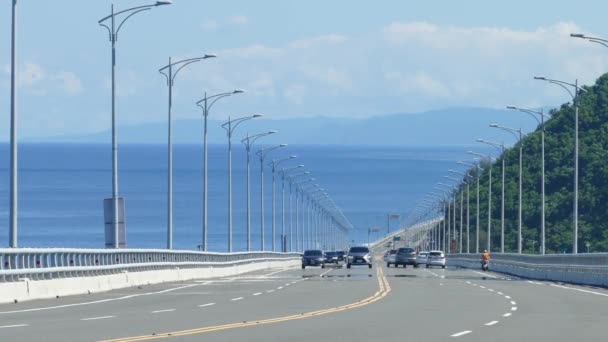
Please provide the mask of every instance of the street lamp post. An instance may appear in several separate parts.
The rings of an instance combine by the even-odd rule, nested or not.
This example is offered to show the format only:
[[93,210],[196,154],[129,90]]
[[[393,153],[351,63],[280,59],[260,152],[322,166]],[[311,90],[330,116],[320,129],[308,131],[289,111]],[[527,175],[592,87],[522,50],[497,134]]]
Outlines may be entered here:
[[[117,169],[118,165],[117,150],[116,125],[115,96],[115,79],[116,51],[115,47],[120,30],[126,21],[134,15],[151,9],[156,6],[167,5],[171,4],[171,1],[157,1],[154,4],[139,6],[126,9],[118,12],[114,12],[114,4],[111,5],[111,14],[99,20],[98,24],[108,30],[111,47],[111,101],[112,123],[112,219],[112,226],[114,238],[114,248],[119,248],[119,235],[118,180]],[[16,151],[16,144],[13,140],[16,136],[16,122],[14,117],[14,113],[16,109],[15,102],[15,94],[12,90],[11,101],[11,115],[12,119],[11,132],[11,167],[16,167],[17,160]],[[11,233],[14,232],[15,246],[16,246],[16,192],[12,193],[17,181],[16,175],[11,175]],[[12,72],[15,72],[14,50],[15,38],[15,6],[17,1],[13,0],[12,55]],[[116,17],[123,14],[127,16],[116,26]],[[11,79],[11,87],[14,87],[15,80],[13,75]],[[106,22],[110,20],[109,24]],[[13,216],[13,209],[15,212]]]
[[[14,248],[18,247],[18,174],[17,125],[17,105],[16,100],[17,92],[16,81],[17,83],[16,50],[16,16],[17,0],[12,0],[11,42],[11,84],[10,115],[11,119],[10,130],[10,206],[9,229],[9,247]],[[116,227],[114,227],[115,230],[116,248],[118,248],[117,238],[118,234]]]
[[[519,142],[519,178],[518,187],[519,185],[518,206],[518,254],[522,254],[522,190],[523,152],[523,141],[522,139],[525,134],[523,133],[521,128],[517,130],[511,128],[500,126],[496,124],[490,124],[490,127],[497,128],[501,129],[510,133],[514,135]],[[503,162],[505,158],[503,154]]]
[[[260,206],[261,214],[261,251],[265,251],[265,246],[264,213],[264,159],[267,154],[272,151],[279,148],[287,146],[287,144],[282,144],[278,145],[259,149],[256,153],[260,159],[260,176],[261,184],[260,182],[261,202]],[[273,182],[272,187],[273,197],[272,216],[273,214],[272,223],[273,221],[272,230],[272,249],[274,252],[275,246],[274,237],[275,237],[274,214],[274,170],[273,172]]]
[[[315,178],[310,178],[298,182],[294,182],[295,187],[296,191],[295,195],[296,197],[296,220],[295,218],[296,226],[296,248],[298,248],[298,238],[300,243],[300,250],[304,252],[304,244],[305,236],[304,229],[305,231],[304,222],[305,213],[304,208],[304,189],[301,185],[311,182],[315,180]],[[300,207],[298,204],[298,187],[300,191]],[[299,219],[301,214],[301,221]]]
[[[310,174],[311,172],[308,171],[295,174],[288,177],[290,194],[289,195],[289,209],[290,215],[289,222],[289,231],[290,239],[289,247],[290,251],[293,251],[293,210],[292,202],[293,194],[293,189],[295,186],[294,180],[299,177]],[[296,227],[296,232],[295,236],[296,238],[295,245],[297,250],[299,243],[299,238],[297,229]],[[297,187],[296,189],[296,225],[297,223],[298,206],[297,197]]]
[[[466,234],[467,237],[466,242],[466,246],[467,254],[470,253],[469,230],[469,215],[470,209],[469,211],[470,197],[470,182],[466,181],[465,183],[467,186],[467,216],[466,221],[467,219]],[[468,173],[466,173],[454,170],[449,170],[449,172],[462,175],[466,178],[474,178]],[[459,164],[464,164],[460,162],[459,162]]]
[[489,155],[485,155],[471,151],[468,151],[468,153],[482,158],[488,158],[489,162],[488,181],[488,221],[487,236],[487,251],[491,253],[491,206],[492,184],[492,157]]
[[246,243],[247,251],[251,251],[251,224],[250,187],[250,152],[254,142],[258,139],[265,136],[276,133],[276,131],[269,131],[266,132],[255,134],[251,136],[247,132],[247,136],[243,139],[241,141],[244,145],[246,149],[246,184],[247,182],[246,201],[247,204],[246,209]]
[[[282,223],[281,232],[281,252],[287,252],[286,226],[285,225],[285,177],[288,172],[304,167],[304,165],[298,165],[288,168],[284,168],[280,171],[282,184],[282,217],[281,219]],[[291,182],[290,184],[290,217],[291,215]],[[291,224],[290,226],[290,238],[291,236]],[[291,249],[291,243],[290,245],[290,251]]]
[[[283,162],[297,157],[295,156],[287,156],[289,157],[278,158],[273,160],[268,164],[271,166],[272,176],[272,250],[276,252],[275,242],[276,244],[276,216],[275,183],[275,175],[276,167]],[[283,231],[281,237],[281,251],[284,252],[283,247]],[[284,181],[283,183],[283,212],[284,210]],[[283,224],[284,222],[284,215],[283,217]]]
[[511,106],[508,106],[507,109],[516,110],[522,112],[527,113],[534,117],[541,127],[541,233],[540,254],[543,255],[545,254],[545,118],[549,118],[549,116],[544,114],[543,108],[539,111]]
[[253,115],[234,119],[228,118],[228,121],[221,126],[226,130],[228,139],[228,252],[232,252],[232,238],[233,226],[232,203],[232,148],[231,139],[234,131],[239,124],[246,121],[263,116],[260,114]]
[[502,157],[501,166],[502,179],[501,186],[501,253],[504,253],[504,243],[505,221],[505,146],[503,142],[499,143],[486,140],[482,139],[479,139],[476,141],[486,144],[490,145],[497,148],[500,152]]
[[[190,64],[209,58],[215,57],[215,55],[207,54],[201,57],[186,59],[175,62],[169,57],[169,63],[158,71],[165,76],[167,81],[168,91],[168,155],[167,204],[167,249],[173,249],[173,192],[172,187],[173,183],[172,176],[173,178],[172,135],[172,97],[174,81],[178,73],[185,67]],[[173,71],[174,66],[178,70]],[[204,241],[202,245],[206,245]]]
[[203,112],[203,120],[204,124],[203,137],[203,219],[202,244],[202,250],[207,251],[207,236],[208,228],[207,230],[208,214],[208,200],[207,202],[208,195],[207,176],[208,172],[207,151],[207,126],[208,116],[211,108],[219,99],[244,92],[243,90],[238,90],[238,89],[231,92],[222,93],[209,96],[205,91],[204,98],[196,102],[196,105],[202,108]]
[[[463,214],[464,200],[464,196],[463,191],[459,191],[460,193],[460,219],[459,240],[459,253],[462,253],[463,233],[463,220],[464,216]],[[447,176],[444,176],[444,178],[452,180],[458,182],[462,182],[462,183],[467,185],[468,188],[468,182],[464,180],[460,180],[456,178]],[[449,170],[449,172],[453,172],[455,170]]]
[[[566,90],[572,98],[573,104],[575,107],[575,130],[574,163],[574,183],[573,216],[573,247],[572,254],[578,254],[578,175],[579,171],[578,167],[579,163],[579,115],[578,96],[579,92],[586,92],[588,91],[578,85],[578,80],[575,80],[574,84],[544,77],[540,77],[536,76],[534,79],[548,82],[559,86]],[[593,38],[591,41],[605,45],[601,39]],[[574,91],[573,93],[567,86],[573,87]]]
[[475,167],[477,169],[476,180],[477,185],[476,194],[476,249],[476,253],[479,253],[479,209],[479,203],[480,205],[479,198],[479,191],[480,175],[481,177],[480,171],[484,171],[482,170],[484,169],[480,168],[479,164],[473,164],[462,162],[458,162],[459,164],[471,167]]

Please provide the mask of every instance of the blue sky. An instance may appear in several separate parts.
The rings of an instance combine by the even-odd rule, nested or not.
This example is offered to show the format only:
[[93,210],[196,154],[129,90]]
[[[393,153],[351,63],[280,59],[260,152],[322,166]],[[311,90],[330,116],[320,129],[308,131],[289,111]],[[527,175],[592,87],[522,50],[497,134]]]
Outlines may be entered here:
[[[568,37],[569,33],[578,31],[608,38],[605,21],[608,5],[603,1],[341,1],[221,1],[175,0],[173,5],[154,9],[129,20],[120,35],[117,49],[118,121],[120,125],[163,121],[166,116],[166,87],[157,70],[171,57],[180,58],[215,52],[219,58],[190,66],[175,83],[175,118],[201,117],[194,103],[206,90],[212,93],[242,88],[248,92],[218,104],[212,114],[216,118],[258,112],[272,118],[324,116],[359,117],[467,106],[500,108],[508,104],[524,106],[556,105],[567,100],[562,91],[531,80],[537,74],[572,81],[577,77],[584,83],[591,83],[608,68],[608,49]],[[103,131],[110,127],[109,105],[110,47],[105,31],[97,25],[97,20],[109,13],[111,1],[45,1],[19,0],[19,59],[20,81],[19,95],[20,135],[33,137]],[[0,10],[0,123],[0,139],[5,140],[8,133],[10,25],[10,1],[3,1]],[[146,1],[116,1],[117,9],[146,3]]]

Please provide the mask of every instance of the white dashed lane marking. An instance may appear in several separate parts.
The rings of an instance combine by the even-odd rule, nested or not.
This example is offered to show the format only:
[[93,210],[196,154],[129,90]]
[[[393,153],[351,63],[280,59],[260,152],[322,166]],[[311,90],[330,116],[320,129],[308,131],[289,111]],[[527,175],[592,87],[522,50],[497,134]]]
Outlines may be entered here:
[[21,327],[25,327],[30,325],[26,324],[15,324],[17,325],[12,325],[0,326],[0,329],[12,328]]
[[205,304],[199,305],[199,307],[203,307],[212,306],[216,304],[214,303],[209,303]]
[[513,314],[509,313],[506,313],[502,316],[505,317],[509,317]]
[[258,293],[254,293],[253,296],[258,296],[262,294],[261,292],[256,292]]
[[158,313],[171,312],[175,311],[177,309],[165,309],[163,310],[159,310],[153,311],[150,313],[154,314]]
[[245,297],[239,297],[231,299],[231,301],[238,301],[243,299]]
[[116,316],[100,316],[102,317],[97,317],[85,318],[79,319],[82,321],[84,321],[99,320],[113,318]]
[[451,337],[459,337],[470,333],[473,331],[466,330],[468,331],[464,331],[451,335]]
[[490,326],[494,325],[498,323],[498,321],[493,321],[489,322],[484,325],[489,326]]

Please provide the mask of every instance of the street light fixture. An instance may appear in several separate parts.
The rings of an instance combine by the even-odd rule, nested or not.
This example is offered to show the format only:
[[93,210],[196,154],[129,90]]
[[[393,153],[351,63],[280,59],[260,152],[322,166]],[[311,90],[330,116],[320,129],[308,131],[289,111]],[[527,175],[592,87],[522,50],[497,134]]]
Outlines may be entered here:
[[[289,194],[289,210],[290,214],[289,221],[289,233],[290,237],[289,250],[293,252],[293,213],[294,215],[292,203],[293,193],[293,189],[295,186],[295,179],[310,174],[310,171],[306,171],[288,176],[289,188],[290,193]],[[298,211],[298,207],[297,188],[296,190],[296,222],[297,220]],[[298,233],[296,230],[296,251],[298,248]]]
[[228,139],[228,252],[232,252],[232,234],[233,230],[232,195],[232,147],[231,140],[233,133],[237,126],[243,122],[253,119],[258,118],[262,116],[261,114],[254,114],[254,115],[242,117],[236,119],[232,119],[228,118],[228,121],[221,125],[226,130]]
[[[279,144],[281,145],[272,146],[260,149],[256,153],[260,159],[260,176],[261,181],[260,185],[261,199],[260,207],[261,213],[261,251],[265,251],[265,246],[264,209],[264,159],[267,154],[276,149],[287,146],[287,144]],[[275,230],[274,223],[274,171],[273,174],[273,226],[272,239],[273,237],[272,248],[274,252],[274,228]]]
[[488,215],[487,242],[487,246],[486,250],[491,253],[491,206],[492,184],[492,159],[491,155],[485,155],[472,151],[466,151],[470,154],[482,158],[488,158],[489,162],[488,183]]
[[[282,206],[281,229],[281,252],[287,252],[286,228],[285,223],[285,177],[287,173],[295,170],[304,167],[304,165],[299,165],[295,166],[281,169],[279,172],[281,176],[282,186],[282,202],[281,206]],[[290,184],[290,218],[291,216],[291,182]],[[291,235],[291,224],[290,226],[290,237]],[[291,251],[291,244],[290,249]]]
[[472,164],[464,162],[459,162],[457,163],[465,166],[474,167],[477,169],[477,174],[476,181],[477,185],[476,194],[476,253],[479,253],[479,229],[480,225],[479,224],[480,214],[479,203],[480,205],[479,195],[479,191],[480,179],[481,175],[480,171],[484,171],[483,170],[479,165],[479,163],[475,164]]
[[[519,194],[518,199],[519,203],[518,210],[518,254],[522,254],[522,186],[523,166],[523,142],[522,138],[526,135],[523,133],[521,128],[517,130],[515,129],[502,126],[495,124],[490,124],[490,127],[497,128],[501,129],[510,133],[514,135],[517,140],[518,138],[519,144]],[[505,158],[503,154],[503,162]]]
[[[272,251],[276,251],[276,225],[275,227],[276,219],[275,221],[276,215],[275,184],[275,176],[276,166],[285,161],[296,158],[296,156],[289,156],[281,158],[273,159],[268,165],[271,166],[272,176]],[[281,235],[281,242],[283,238]],[[281,249],[283,253],[284,251]]]
[[[158,1],[153,4],[133,7],[118,12],[114,12],[114,4],[111,5],[111,14],[99,20],[98,24],[108,30],[109,38],[111,45],[111,81],[112,149],[112,199],[111,197],[112,224],[114,248],[120,248],[119,235],[119,215],[118,180],[117,167],[118,169],[116,126],[115,95],[115,88],[116,44],[120,30],[126,21],[134,15],[151,9],[158,6],[171,4],[171,1]],[[14,113],[16,109],[15,102],[15,94],[12,90],[11,101],[11,196],[11,215],[10,244],[16,246],[16,195],[16,166],[17,162],[16,147],[15,118]],[[11,88],[14,88],[15,78],[14,52],[15,44],[15,7],[17,0],[13,0],[12,53],[12,69]],[[123,14],[126,15],[116,27],[116,17]],[[121,210],[124,216],[124,202],[121,202]],[[124,231],[124,217],[123,219],[123,233]],[[106,23],[109,18],[110,23]]]
[[[544,77],[535,76],[534,79],[548,82],[559,86],[568,92],[572,99],[573,104],[575,108],[575,131],[574,162],[574,183],[573,216],[573,247],[572,254],[578,254],[578,177],[579,169],[578,171],[579,157],[579,128],[578,130],[579,122],[579,110],[578,101],[577,101],[579,92],[587,92],[587,90],[577,85],[579,80],[575,80],[575,83],[570,83]],[[597,41],[590,40],[596,42],[604,41],[599,39],[594,39]],[[574,92],[567,88],[572,86]],[[576,35],[574,37],[582,36],[580,34]]]
[[[501,253],[504,253],[504,243],[505,221],[505,148],[506,150],[504,143],[502,142],[499,143],[482,139],[477,139],[478,142],[486,144],[494,147],[498,149],[501,154],[502,158],[501,163],[501,172],[502,176],[501,187]],[[490,125],[491,128],[495,126]]]
[[[173,249],[173,186],[173,176],[172,123],[172,97],[174,81],[180,71],[188,65],[194,63],[210,58],[216,57],[215,55],[207,54],[201,57],[185,59],[175,62],[169,57],[169,61],[167,65],[158,70],[159,72],[166,77],[166,81],[168,88],[168,155],[168,174],[167,201],[167,249]],[[202,245],[205,249],[205,240]],[[178,70],[173,71],[174,66]]]
[[[466,243],[467,247],[466,249],[468,255],[470,252],[469,229],[470,213],[470,183],[468,182],[463,181],[467,186],[467,215],[466,222],[467,220],[466,233],[467,240]],[[466,178],[474,178],[470,174],[455,170],[448,170],[449,172],[461,175]],[[461,194],[461,217],[463,216],[462,211],[462,191]],[[462,234],[461,232],[461,236],[462,238]]]
[[209,96],[205,93],[204,98],[196,102],[196,105],[203,109],[204,132],[203,145],[203,223],[202,250],[207,252],[207,234],[208,230],[207,226],[208,216],[208,200],[207,202],[208,195],[207,176],[208,172],[207,149],[207,126],[208,116],[211,108],[219,99],[237,94],[243,93],[245,91],[238,89],[231,92],[221,93]]
[[545,118],[550,118],[550,115],[545,115],[543,109],[539,111],[511,106],[507,106],[507,109],[514,110],[529,114],[538,122],[541,127],[541,235],[540,254],[543,255],[545,254],[545,182],[545,142]]
[[271,130],[273,131],[264,132],[252,135],[247,134],[245,138],[240,141],[243,143],[246,149],[246,170],[247,174],[246,181],[247,185],[246,200],[247,205],[246,210],[246,240],[247,251],[251,251],[251,224],[250,187],[250,154],[251,148],[256,140],[265,136],[277,133],[277,131]]

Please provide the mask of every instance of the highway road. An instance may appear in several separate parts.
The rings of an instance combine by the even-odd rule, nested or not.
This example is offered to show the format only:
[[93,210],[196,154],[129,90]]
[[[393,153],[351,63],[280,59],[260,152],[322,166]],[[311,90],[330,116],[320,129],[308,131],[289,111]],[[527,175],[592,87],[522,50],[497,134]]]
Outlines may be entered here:
[[374,268],[341,268],[273,269],[232,277],[148,286],[89,295],[0,305],[0,341],[136,341],[159,340],[182,341],[368,341],[391,340],[424,341],[601,341],[608,337],[608,290],[545,282],[538,282],[464,269],[386,268],[378,261]]

